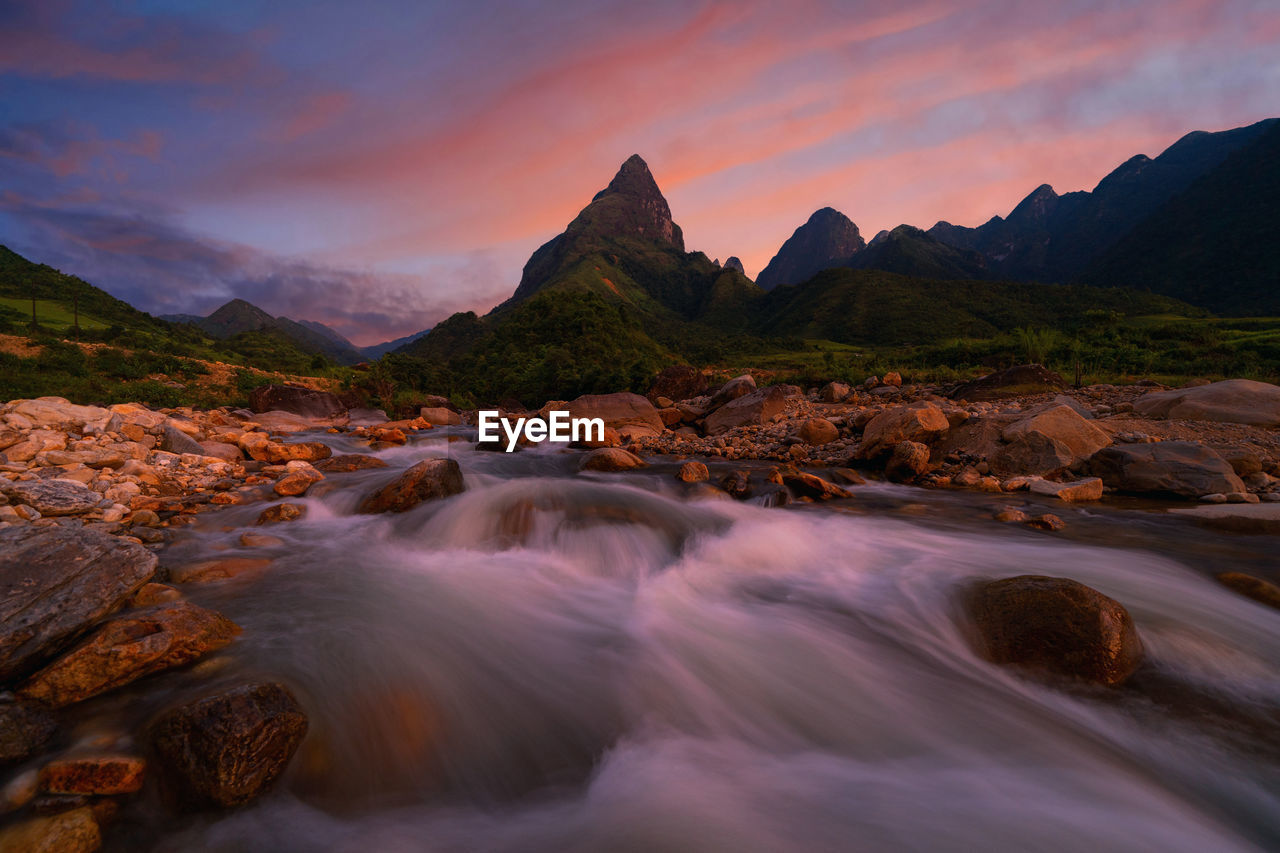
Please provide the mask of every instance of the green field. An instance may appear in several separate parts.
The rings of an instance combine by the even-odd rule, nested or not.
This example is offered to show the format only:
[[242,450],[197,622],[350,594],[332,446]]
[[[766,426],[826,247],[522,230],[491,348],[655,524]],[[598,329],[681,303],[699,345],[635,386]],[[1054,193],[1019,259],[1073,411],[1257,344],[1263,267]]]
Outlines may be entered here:
[[[36,299],[35,304],[36,319],[39,324],[52,329],[63,330],[71,328],[75,318],[71,307],[54,300]],[[30,299],[7,297],[0,297],[0,312],[12,321],[18,319],[14,314],[29,322],[31,317],[32,303]],[[82,329],[108,329],[108,324],[81,312],[79,316],[79,324]]]

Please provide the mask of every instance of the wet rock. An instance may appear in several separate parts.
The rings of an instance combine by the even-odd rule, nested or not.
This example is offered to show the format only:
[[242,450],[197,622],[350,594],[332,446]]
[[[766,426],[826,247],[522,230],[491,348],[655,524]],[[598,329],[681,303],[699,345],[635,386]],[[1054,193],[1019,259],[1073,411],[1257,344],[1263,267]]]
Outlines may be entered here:
[[343,413],[345,409],[337,397],[330,393],[311,389],[295,385],[287,384],[262,386],[250,392],[250,405],[254,413],[261,413],[271,411],[282,411],[309,418],[331,418]]
[[744,374],[730,380],[720,387],[712,397],[708,405],[708,409],[715,409],[724,405],[733,400],[756,391],[757,387],[754,377],[749,374]]
[[977,633],[978,652],[993,663],[1020,666],[1035,672],[1111,686],[1121,685],[1135,672],[1143,658],[1143,648],[1131,618],[1123,605],[1089,587],[1070,579],[1029,575],[978,584],[968,592],[965,603]]
[[15,698],[0,698],[0,764],[23,761],[35,754],[51,738],[57,727],[56,719],[43,707],[35,703],[22,701]]
[[1276,609],[1280,610],[1280,586],[1265,580],[1244,573],[1234,572],[1228,572],[1215,575],[1218,581],[1229,588],[1244,596]]
[[264,794],[284,771],[308,729],[308,719],[288,689],[274,682],[239,686],[168,711],[154,721],[147,732],[166,782],[179,800],[190,805],[232,807],[245,804]]
[[1058,516],[1050,513],[1046,513],[1028,519],[1026,522],[1027,526],[1037,529],[1053,532],[1059,531],[1066,528],[1066,523]]
[[56,707],[62,707],[122,686],[146,675],[189,663],[229,644],[239,632],[239,627],[218,613],[181,600],[123,614],[110,620],[86,640],[53,663],[30,678],[19,690],[19,695]]
[[46,793],[80,795],[117,795],[138,792],[142,787],[147,763],[139,757],[123,755],[99,755],[58,760],[45,765],[39,772],[39,789]]
[[616,472],[632,470],[647,467],[647,463],[638,456],[624,449],[615,447],[597,448],[583,456],[578,470],[589,471]]
[[319,460],[315,464],[316,469],[325,473],[344,473],[373,468],[386,468],[388,464],[376,456],[361,454],[344,454]]
[[461,425],[464,421],[459,413],[446,407],[424,407],[420,409],[420,417],[433,426]]
[[264,460],[273,464],[280,464],[295,460],[299,461],[314,462],[332,457],[332,449],[320,442],[299,442],[290,444],[269,443],[264,446]]
[[264,525],[297,520],[305,516],[307,508],[304,504],[282,503],[263,510],[259,515],[255,523],[257,525]]
[[1193,498],[1212,493],[1245,492],[1245,485],[1224,460],[1210,450],[1194,442],[1171,441],[1154,443],[1118,445],[1099,450],[1089,461],[1090,473],[1101,478],[1106,485],[1121,492]]
[[639,395],[627,392],[600,395],[584,395],[562,406],[556,408],[567,410],[572,418],[601,418],[607,428],[612,428],[625,440],[662,435],[665,427],[657,410],[650,401]]
[[137,608],[147,607],[157,604],[181,599],[182,595],[178,590],[165,584],[155,583],[147,583],[130,599],[130,606]]
[[1081,502],[1098,500],[1102,498],[1104,485],[1101,479],[1096,477],[1070,482],[1062,483],[1043,480],[1034,480],[1029,485],[1029,489],[1032,493],[1054,497],[1067,502]]
[[708,388],[708,380],[706,374],[689,365],[672,365],[662,370],[655,379],[645,396],[655,404],[658,397],[665,397],[675,401],[681,401],[702,395]]
[[100,848],[102,843],[101,832],[90,807],[82,807],[52,815],[35,817],[0,830],[0,853],[92,853]]
[[269,567],[272,561],[265,558],[228,557],[198,562],[169,568],[169,579],[175,583],[202,583],[232,578],[260,572]]
[[929,471],[930,452],[927,445],[911,441],[903,441],[896,445],[886,465],[885,474],[889,480],[901,483],[911,483]]
[[159,516],[152,510],[141,509],[133,512],[131,516],[131,524],[135,526],[150,527],[154,527],[160,523]]
[[180,454],[189,453],[200,455],[206,454],[203,447],[190,436],[170,424],[166,424],[161,435],[159,449],[168,452]]
[[251,531],[247,531],[239,537],[240,544],[246,547],[279,547],[284,545],[285,541],[278,537]]
[[908,441],[929,444],[947,432],[949,425],[948,419],[938,407],[928,403],[910,406],[890,408],[876,415],[866,424],[857,457],[863,459],[869,459],[888,454],[901,442]]
[[695,483],[705,481],[709,479],[709,472],[707,466],[701,462],[692,460],[683,463],[676,478],[686,483]]
[[819,446],[827,444],[839,438],[839,430],[833,423],[825,418],[813,418],[805,421],[801,426],[798,432],[799,437],[806,443],[812,446]]
[[[578,440],[570,443],[570,447],[581,449],[592,449],[604,447],[619,447],[622,443],[622,439],[618,432],[611,427],[606,426],[602,434],[598,439],[593,432],[589,437],[585,430]],[[501,449],[505,449],[507,443],[501,442]],[[516,450],[520,449],[519,443]]]
[[1280,427],[1280,386],[1246,379],[1233,379],[1199,386],[1147,393],[1134,402],[1134,412],[1147,417],[1224,422],[1269,427]]
[[9,779],[0,789],[0,814],[5,814],[22,808],[33,801],[38,793],[38,771],[34,768],[28,768]]
[[154,573],[158,558],[144,547],[101,532],[75,527],[22,527],[0,531],[0,682],[26,674],[126,602]]
[[786,410],[787,392],[780,386],[772,386],[739,396],[712,411],[705,419],[707,435],[718,435],[736,427],[767,424]]
[[1170,514],[1191,519],[1207,527],[1239,533],[1256,534],[1280,534],[1280,503],[1264,503],[1198,506],[1193,508],[1180,508],[1171,510]]
[[753,491],[749,473],[744,470],[732,472],[723,477],[719,487],[733,498],[740,500],[748,499]]
[[1067,383],[1060,375],[1038,364],[1030,364],[1008,368],[962,384],[952,391],[951,396],[955,399],[970,401],[989,401],[1024,395],[1044,393],[1067,389]]
[[993,517],[995,520],[1006,523],[1024,523],[1029,521],[1030,517],[1026,512],[1015,508],[1005,508],[997,512]]
[[461,471],[456,461],[450,459],[439,458],[425,460],[412,466],[391,482],[364,498],[357,509],[357,513],[368,514],[390,512],[404,512],[424,501],[448,497],[462,492],[465,488]]
[[305,494],[312,485],[323,480],[325,476],[307,462],[291,462],[286,474],[274,484],[273,491],[279,496],[299,496]]
[[805,497],[821,501],[853,497],[849,491],[837,485],[815,475],[794,469],[784,469],[780,471],[782,484],[788,488],[799,497]]
[[33,480],[13,482],[0,478],[0,487],[12,503],[29,505],[45,516],[65,516],[78,515],[95,509],[103,497],[81,483],[67,479]]

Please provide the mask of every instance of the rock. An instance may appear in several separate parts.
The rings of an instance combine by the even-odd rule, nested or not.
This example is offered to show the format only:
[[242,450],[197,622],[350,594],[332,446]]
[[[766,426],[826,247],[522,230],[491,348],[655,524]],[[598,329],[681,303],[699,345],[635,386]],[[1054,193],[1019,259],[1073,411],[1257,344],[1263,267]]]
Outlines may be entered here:
[[215,441],[199,442],[200,453],[205,456],[220,459],[227,462],[241,462],[244,458],[244,453],[237,445]]
[[0,698],[0,764],[23,761],[35,754],[52,736],[57,727],[56,719],[45,709],[36,703],[22,701],[15,698]]
[[733,498],[743,500],[750,497],[753,491],[749,473],[744,470],[731,472],[721,479],[720,488]]
[[18,691],[21,696],[40,701],[53,707],[62,707],[122,686],[148,674],[189,663],[230,643],[240,628],[218,613],[181,600],[123,614],[110,620],[86,640],[28,680]]
[[1029,490],[1036,494],[1051,496],[1067,502],[1076,502],[1093,501],[1101,499],[1104,486],[1102,479],[1094,477],[1076,481],[1063,483],[1044,480],[1033,480],[1029,485]]
[[344,412],[345,408],[334,394],[290,384],[280,385],[273,384],[259,387],[250,392],[250,407],[256,414],[271,411],[282,411],[309,418],[332,418]]
[[364,498],[357,509],[357,513],[368,514],[390,512],[404,512],[424,501],[448,497],[462,492],[465,488],[461,471],[456,461],[444,458],[423,460],[409,468],[391,482]]
[[1015,508],[1005,508],[994,514],[994,519],[1001,522],[1010,523],[1024,523],[1029,521],[1030,517],[1026,512]]
[[599,395],[584,395],[558,408],[567,410],[572,418],[601,418],[607,428],[613,428],[624,440],[660,436],[665,428],[657,410],[650,401],[639,395],[627,392]]
[[757,386],[753,377],[749,374],[744,374],[728,381],[716,391],[709,402],[708,409],[713,410],[735,399],[757,391]]
[[315,462],[329,458],[332,454],[332,450],[326,445],[320,442],[281,443],[266,443],[264,451],[265,461],[275,464],[297,461]]
[[159,517],[154,511],[143,509],[132,512],[131,525],[138,526],[153,527],[160,523]]
[[1072,465],[1076,461],[1086,459],[1102,448],[1111,444],[1110,436],[1094,424],[1084,418],[1068,405],[1058,405],[1017,421],[1004,429],[1002,435],[1005,440],[1011,442],[1031,434],[1039,434],[1058,442],[1067,448],[1073,456]]
[[1008,368],[962,384],[952,391],[950,396],[955,399],[970,401],[984,401],[1064,390],[1068,385],[1060,375],[1036,363]]
[[786,407],[787,394],[779,385],[753,391],[735,398],[711,412],[705,419],[707,435],[717,435],[736,427],[751,425],[761,425],[771,422],[774,417],[784,412]]
[[92,853],[102,846],[101,832],[90,807],[86,806],[51,815],[34,817],[0,830],[0,853]]
[[1170,441],[1153,443],[1116,445],[1099,450],[1089,461],[1090,473],[1101,478],[1106,485],[1121,492],[1193,498],[1216,492],[1228,493],[1245,491],[1245,485],[1221,457],[1195,442]]
[[169,568],[169,578],[174,583],[201,583],[232,578],[261,571],[269,567],[272,561],[266,558],[228,557],[197,562]]
[[[593,449],[603,447],[619,447],[622,443],[622,439],[618,432],[607,425],[599,439],[593,436],[588,437],[585,430],[578,440],[570,443],[570,447],[581,449]],[[504,443],[499,449],[506,449]],[[520,449],[519,443],[516,450]]]
[[180,454],[191,453],[204,456],[205,452],[201,444],[185,433],[170,424],[166,424],[161,435],[159,449],[168,452]]
[[146,765],[142,758],[124,755],[100,755],[52,761],[40,770],[39,783],[42,792],[54,794],[93,795],[116,795],[138,792],[142,787]]
[[1228,572],[1215,575],[1218,581],[1229,588],[1241,594],[1258,602],[1276,609],[1280,609],[1280,586],[1260,578],[1237,572]]
[[463,425],[463,420],[461,415],[457,412],[445,407],[424,407],[420,409],[420,417],[432,425]]
[[51,396],[27,400],[13,401],[11,413],[26,418],[37,428],[70,428],[78,432],[93,424],[107,424],[111,419],[113,414],[110,410],[94,406],[84,406],[72,404],[64,398]]
[[648,466],[646,462],[638,456],[624,449],[616,447],[603,447],[591,451],[583,456],[579,466],[579,470],[587,471],[616,472],[632,470]]
[[896,445],[886,466],[886,477],[892,481],[902,483],[912,482],[929,471],[930,452],[927,445],[911,441],[903,441]]
[[168,585],[152,582],[144,585],[130,600],[130,605],[136,608],[147,607],[152,605],[181,599],[182,595],[179,591]]
[[1244,447],[1226,446],[1212,446],[1211,449],[1226,461],[1237,475],[1243,478],[1262,472],[1264,467],[1261,457],[1255,452]]
[[1001,476],[1024,475],[1049,476],[1061,473],[1078,461],[1076,456],[1067,446],[1056,440],[1037,432],[1033,432],[1021,436],[998,451],[990,460],[989,469]]
[[688,365],[674,365],[663,369],[658,375],[645,396],[656,404],[657,397],[666,397],[674,401],[682,401],[703,395],[708,390],[708,380],[706,374],[695,368]]
[[886,386],[899,387],[902,385],[902,378],[899,372],[890,371],[884,374],[881,380],[881,384]]
[[669,429],[673,429],[679,425],[683,419],[683,413],[675,407],[659,408],[658,411],[659,415],[665,427]]
[[1269,502],[1257,504],[1232,504],[1199,506],[1192,508],[1170,510],[1171,514],[1189,518],[1205,526],[1237,533],[1264,534],[1280,534],[1280,503]]
[[278,547],[285,545],[285,541],[278,537],[252,531],[247,531],[239,536],[239,541],[242,546],[253,548],[257,547],[261,548]]
[[372,426],[387,422],[389,418],[385,411],[379,409],[365,408],[352,408],[347,411],[348,420],[347,424],[349,427]]
[[266,792],[283,772],[306,733],[309,721],[288,688],[274,682],[239,686],[165,712],[148,727],[148,735],[166,781],[177,798],[190,805],[232,807],[246,804]]
[[806,443],[812,446],[819,446],[827,444],[839,438],[839,430],[832,422],[824,418],[812,418],[805,421],[801,426],[798,433],[799,437]]
[[1030,575],[1024,575],[979,584],[968,593],[966,605],[977,632],[979,653],[996,664],[1021,666],[1034,671],[1110,686],[1123,684],[1143,660],[1143,647],[1128,611],[1118,602],[1089,587],[1070,579]]
[[102,497],[81,483],[66,479],[32,480],[13,482],[0,478],[0,487],[12,503],[29,505],[45,516],[66,516],[83,514],[96,508]]
[[303,467],[294,468],[274,484],[273,491],[280,496],[296,496],[303,495],[314,484],[324,479],[324,475],[306,462],[292,463]]
[[684,462],[676,476],[681,481],[687,483],[695,483],[705,481],[709,479],[709,471],[705,463],[692,460]]
[[1060,531],[1066,527],[1065,522],[1058,516],[1050,513],[1046,513],[1029,519],[1025,522],[1029,527],[1052,532]]
[[325,473],[344,473],[373,468],[386,468],[388,464],[376,456],[361,454],[344,454],[319,460],[315,464],[316,469]]
[[949,423],[944,413],[936,406],[926,403],[904,407],[892,407],[874,416],[866,425],[857,454],[857,458],[870,459],[890,453],[900,442],[907,441],[929,444],[947,432]]
[[850,395],[851,390],[848,384],[833,381],[824,385],[820,391],[819,397],[822,402],[827,403],[836,403],[840,402]]
[[816,500],[823,501],[836,499],[851,498],[852,494],[847,490],[815,475],[794,469],[783,469],[780,473],[782,483],[799,497],[806,497]]
[[8,681],[30,672],[130,599],[153,576],[158,558],[142,546],[99,532],[78,527],[22,527],[0,530],[0,682]]
[[1146,417],[1209,421],[1246,424],[1267,427],[1280,427],[1280,387],[1268,383],[1244,379],[1232,379],[1199,386],[1147,393],[1134,402],[1134,412]]
[[289,503],[282,503],[263,510],[254,524],[261,525],[297,520],[305,516],[307,509],[305,505]]

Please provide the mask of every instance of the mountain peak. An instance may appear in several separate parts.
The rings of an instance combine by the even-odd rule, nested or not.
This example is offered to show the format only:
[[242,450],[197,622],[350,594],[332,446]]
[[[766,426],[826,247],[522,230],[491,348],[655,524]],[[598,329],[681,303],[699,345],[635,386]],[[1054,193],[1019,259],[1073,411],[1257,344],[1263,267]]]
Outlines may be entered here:
[[782,246],[757,279],[757,284],[767,290],[782,285],[803,282],[822,270],[842,265],[857,252],[865,247],[865,243],[856,225],[841,212],[830,207],[824,207],[814,212]]

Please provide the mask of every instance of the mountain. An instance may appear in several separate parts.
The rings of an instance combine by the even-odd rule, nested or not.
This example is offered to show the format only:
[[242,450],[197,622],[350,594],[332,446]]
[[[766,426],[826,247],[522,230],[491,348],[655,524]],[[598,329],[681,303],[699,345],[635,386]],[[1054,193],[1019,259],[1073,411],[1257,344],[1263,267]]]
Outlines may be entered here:
[[856,225],[842,213],[829,206],[817,211],[785,241],[779,250],[757,277],[756,284],[766,291],[785,284],[795,284],[806,280],[822,270],[843,265],[853,256],[865,247],[865,243]]
[[384,355],[413,343],[428,334],[432,330],[430,328],[386,342],[361,348],[366,359],[376,360]]
[[1225,159],[1147,217],[1096,260],[1081,277],[1092,284],[1135,288],[1171,296],[1219,313],[1242,315],[1280,315],[1280,122],[1273,122],[1265,134]]
[[723,264],[723,269],[728,269],[735,270],[745,276],[745,269],[741,260],[736,256],[730,256]]
[[[191,323],[215,338],[228,339],[244,333],[258,332],[282,335],[301,351],[314,355],[321,355],[339,364],[354,364],[366,359],[365,354],[333,329],[314,321],[295,321],[286,317],[274,317],[262,309],[242,299],[233,299],[206,317],[171,321]],[[191,315],[169,315],[173,317],[187,318]]]
[[1147,217],[1235,153],[1261,137],[1280,120],[1270,119],[1248,126],[1215,133],[1199,131],[1185,135],[1154,159],[1140,154],[1127,160],[1104,178],[1091,192],[1080,191],[1059,195],[1048,185],[1041,185],[1016,206],[1007,218],[995,217],[976,229],[940,222],[928,230],[929,235],[954,247],[975,251],[987,256],[993,277],[1009,279],[1066,282],[1076,280],[1091,263]]
[[856,269],[875,269],[907,276],[930,279],[982,279],[990,276],[986,259],[978,252],[949,245],[919,229],[908,225],[902,225],[889,232],[881,232],[868,246],[841,265]]

